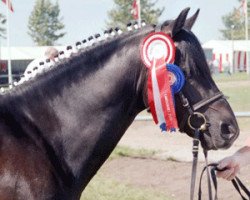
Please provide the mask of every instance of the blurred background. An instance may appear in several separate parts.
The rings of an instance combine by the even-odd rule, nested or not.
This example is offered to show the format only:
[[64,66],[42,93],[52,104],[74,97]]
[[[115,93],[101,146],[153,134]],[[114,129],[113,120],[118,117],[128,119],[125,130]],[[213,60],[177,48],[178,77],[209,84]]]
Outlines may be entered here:
[[[128,22],[138,20],[138,16],[133,13],[137,8],[134,0],[104,0],[94,1],[87,0],[81,1],[71,0],[73,1],[62,0],[58,1],[54,0],[34,0],[28,3],[23,3],[17,0],[10,0],[10,6],[5,6],[9,0],[1,0],[0,9],[0,80],[0,84],[5,84],[19,78],[27,66],[32,60],[42,56],[45,49],[44,46],[58,46],[59,50],[64,49],[68,45],[74,45],[77,41],[81,41],[97,33],[102,34],[105,29],[118,26],[123,29]],[[248,65],[249,60],[248,55],[250,48],[248,29],[249,11],[246,0],[222,0],[218,1],[214,0],[177,0],[160,0],[156,1],[144,0],[140,0],[140,19],[150,23],[156,24],[165,20],[175,18],[185,6],[191,8],[190,15],[200,8],[200,13],[197,21],[192,31],[197,35],[205,51],[210,68],[213,74],[226,73],[249,72]],[[11,65],[11,80],[8,81],[8,65]],[[7,60],[12,60],[9,64]]]

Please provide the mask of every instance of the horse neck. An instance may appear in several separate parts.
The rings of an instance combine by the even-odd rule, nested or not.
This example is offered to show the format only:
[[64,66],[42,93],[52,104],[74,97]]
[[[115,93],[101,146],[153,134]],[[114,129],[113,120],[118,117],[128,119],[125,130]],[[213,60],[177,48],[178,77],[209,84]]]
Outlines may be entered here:
[[[63,170],[67,173],[73,176],[81,191],[86,185],[112,151],[124,133],[135,117],[144,107],[142,94],[146,80],[146,72],[140,60],[139,49],[139,40],[133,40],[133,45],[131,40],[121,40],[119,45],[117,43],[114,47],[115,53],[108,55],[102,55],[108,58],[101,63],[95,62],[97,68],[87,74],[85,66],[75,66],[70,70],[80,70],[76,74],[80,74],[76,80],[68,78],[66,85],[63,78],[56,78],[56,80],[51,80],[36,89],[37,93],[27,91],[25,97],[28,101],[22,100],[18,103],[20,112],[22,116],[23,129],[34,137],[33,132],[42,137],[49,148],[50,153],[55,154],[51,159],[57,158],[59,163],[62,163]],[[64,78],[72,72],[69,70],[64,70]],[[82,75],[82,70],[84,70],[86,75]],[[121,45],[124,46],[119,48],[115,47]],[[126,43],[129,47],[124,45]]]

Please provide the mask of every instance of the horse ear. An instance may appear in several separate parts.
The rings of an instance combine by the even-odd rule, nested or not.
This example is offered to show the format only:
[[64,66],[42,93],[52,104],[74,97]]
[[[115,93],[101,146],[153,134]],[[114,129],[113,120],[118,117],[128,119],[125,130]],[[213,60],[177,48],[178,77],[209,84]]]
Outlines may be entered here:
[[191,30],[191,29],[196,21],[197,18],[199,14],[200,9],[198,9],[193,16],[186,20],[185,25],[184,23],[184,28],[188,29],[186,30]]
[[167,34],[170,34],[171,37],[175,36],[184,26],[188,12],[189,12],[190,8],[187,8],[183,10],[175,20],[169,21],[164,22],[161,28],[163,29],[161,30]]

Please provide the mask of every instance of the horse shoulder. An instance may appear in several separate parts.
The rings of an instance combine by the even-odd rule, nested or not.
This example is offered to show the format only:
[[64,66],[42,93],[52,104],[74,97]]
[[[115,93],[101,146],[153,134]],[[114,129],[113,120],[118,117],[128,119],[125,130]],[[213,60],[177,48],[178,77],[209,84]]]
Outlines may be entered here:
[[0,123],[0,161],[1,159],[0,168],[0,200],[15,199],[23,199],[27,200],[44,199],[63,199],[55,197],[57,193],[61,193],[61,187],[56,178],[56,173],[48,158],[46,154],[28,138],[19,133],[13,133],[13,129],[9,128],[6,124]]

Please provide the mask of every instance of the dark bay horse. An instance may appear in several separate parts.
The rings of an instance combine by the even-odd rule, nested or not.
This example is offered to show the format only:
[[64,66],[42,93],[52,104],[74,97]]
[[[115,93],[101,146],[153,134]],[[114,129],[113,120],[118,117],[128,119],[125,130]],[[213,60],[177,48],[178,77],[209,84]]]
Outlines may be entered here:
[[[0,96],[0,200],[74,200],[79,199],[82,191],[113,150],[124,133],[139,112],[147,107],[146,89],[147,71],[141,60],[139,50],[142,40],[150,33],[155,31],[155,26],[149,25],[139,29],[111,37],[92,46],[75,53],[68,58],[60,59],[57,64],[49,70],[42,73]],[[211,77],[201,46],[195,36],[190,30],[197,17],[197,12],[191,19],[186,19],[189,9],[184,9],[176,19],[167,21],[161,25],[161,30],[172,37],[177,48],[175,63],[181,67],[186,76],[186,83],[182,91],[188,99],[191,105],[213,96],[219,91]],[[239,134],[238,126],[234,115],[227,101],[222,97],[203,106],[200,110],[207,118],[209,126],[201,140],[203,147],[209,149],[227,148],[232,144]],[[181,104],[178,96],[176,96],[177,116],[179,123],[184,120],[181,130],[192,136],[193,131],[187,126],[185,116],[186,111]]]

